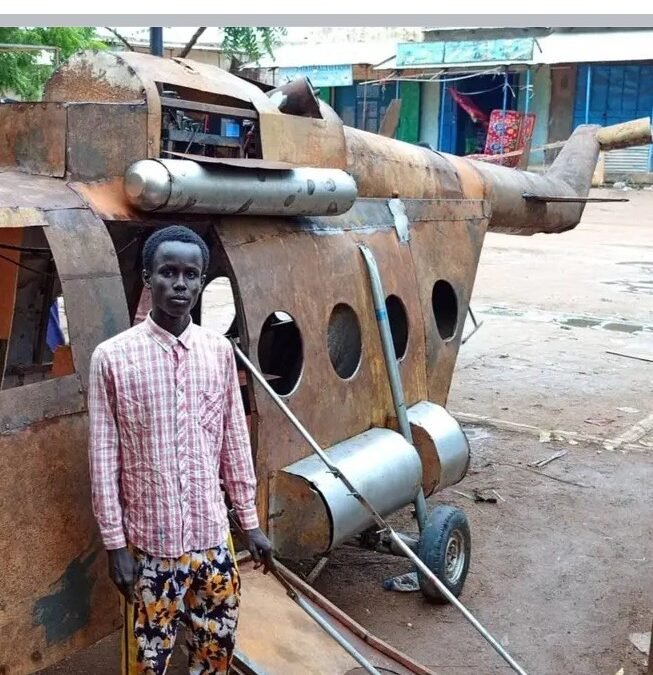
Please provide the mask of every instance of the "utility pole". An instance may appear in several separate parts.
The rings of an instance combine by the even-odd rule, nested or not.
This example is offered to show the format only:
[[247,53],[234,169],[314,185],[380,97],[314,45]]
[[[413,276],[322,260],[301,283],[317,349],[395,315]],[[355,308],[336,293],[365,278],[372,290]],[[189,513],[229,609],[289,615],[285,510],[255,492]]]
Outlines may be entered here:
[[159,56],[163,56],[163,27],[150,27],[150,50],[151,54]]

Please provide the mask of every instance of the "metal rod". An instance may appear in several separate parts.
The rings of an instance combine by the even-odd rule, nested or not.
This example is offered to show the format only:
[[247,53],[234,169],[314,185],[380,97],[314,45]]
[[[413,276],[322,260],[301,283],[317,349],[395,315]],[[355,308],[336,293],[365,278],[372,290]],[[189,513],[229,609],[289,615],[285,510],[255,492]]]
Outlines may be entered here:
[[376,510],[353,486],[346,476],[332,463],[326,454],[284,402],[270,386],[263,376],[249,360],[232,339],[232,345],[236,354],[255,379],[264,389],[272,399],[334,475],[342,481],[352,494],[370,513],[381,529],[387,531],[390,536],[405,554],[457,609],[458,608],[476,629],[489,643],[502,658],[520,675],[527,675],[526,671],[522,669],[506,651],[473,616],[449,590],[439,578],[426,566]]
[[[365,260],[369,275],[372,295],[385,361],[387,373],[395,409],[401,433],[410,445],[414,445],[407,413],[402,383],[387,310],[385,302],[385,294],[377,263],[371,250],[363,244],[359,244],[359,248]],[[414,502],[420,533],[424,528],[428,517],[426,503],[423,490],[421,487],[415,498]]]
[[586,89],[585,112],[585,124],[589,124],[590,97],[591,93],[592,75],[592,69],[591,64],[587,65]]
[[526,115],[529,111],[530,98],[531,88],[531,70],[529,66],[526,71],[526,94],[525,105],[524,109]]
[[504,71],[503,95],[502,111],[505,112],[507,108],[508,86],[508,75],[507,71]]
[[279,571],[273,571],[272,573],[285,589],[288,595],[297,604],[331,637],[371,675],[381,675],[381,673],[336,630],[305,600],[283,576]]
[[443,150],[444,124],[445,107],[446,89],[446,83],[442,82],[441,90],[440,113],[439,127],[438,148],[439,152]]
[[[290,598],[297,604],[331,637],[371,675],[381,675],[381,673],[320,615],[296,590],[277,568],[269,570],[271,573],[283,587]],[[230,521],[239,533],[243,534],[242,528],[235,518],[230,516]],[[240,350],[234,345],[235,349]]]
[[[453,595],[445,585],[440,583],[438,586],[439,590],[448,600],[460,610],[467,619],[505,661],[511,666],[513,670],[521,675],[526,675],[526,672],[521,667],[483,626],[463,604]],[[430,580],[437,580],[437,578],[425,564],[420,560],[394,531],[390,531],[390,535],[397,546],[405,552],[405,553]]]

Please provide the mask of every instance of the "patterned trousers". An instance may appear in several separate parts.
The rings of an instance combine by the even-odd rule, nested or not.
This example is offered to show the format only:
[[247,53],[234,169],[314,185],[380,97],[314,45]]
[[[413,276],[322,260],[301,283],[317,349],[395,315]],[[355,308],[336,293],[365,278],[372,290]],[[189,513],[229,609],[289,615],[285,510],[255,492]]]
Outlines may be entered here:
[[227,675],[233,655],[240,599],[240,578],[231,547],[226,545],[205,551],[189,553],[177,559],[159,558],[134,550],[139,570],[134,592],[135,598],[133,606],[126,608],[123,654],[123,675],[164,675],[172,654],[179,624],[182,620],[186,627],[190,675]]

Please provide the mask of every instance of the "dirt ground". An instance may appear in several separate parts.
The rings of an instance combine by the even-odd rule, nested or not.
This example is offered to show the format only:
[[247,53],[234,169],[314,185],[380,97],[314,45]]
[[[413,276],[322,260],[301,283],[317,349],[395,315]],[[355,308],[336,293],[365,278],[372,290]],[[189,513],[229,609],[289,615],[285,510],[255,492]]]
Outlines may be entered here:
[[[600,190],[593,196],[629,197],[630,203],[588,205],[581,225],[571,233],[523,238],[489,234],[483,252],[471,307],[483,325],[461,350],[448,408],[461,415],[472,446],[473,460],[470,475],[459,485],[429,500],[430,505],[446,502],[462,507],[470,519],[473,543],[471,568],[461,599],[531,675],[615,675],[622,667],[625,675],[644,675],[646,658],[628,640],[632,633],[649,633],[653,619],[653,392],[653,363],[606,353],[613,352],[653,359],[653,192]],[[318,590],[376,635],[443,675],[489,675],[511,671],[454,608],[426,605],[418,593],[385,592],[382,580],[411,568],[404,560],[343,548],[334,554],[315,585]],[[43,671],[49,675],[77,673],[118,674],[118,641],[112,636],[74,659]],[[495,489],[503,498],[496,503],[477,503],[456,492],[470,494],[474,488]],[[562,448],[568,453],[542,469],[549,477],[535,474],[526,464],[550,456]],[[393,523],[406,531],[417,531],[409,512],[396,515]],[[226,304],[224,287],[216,286],[207,310]],[[184,673],[180,654],[172,675]]]

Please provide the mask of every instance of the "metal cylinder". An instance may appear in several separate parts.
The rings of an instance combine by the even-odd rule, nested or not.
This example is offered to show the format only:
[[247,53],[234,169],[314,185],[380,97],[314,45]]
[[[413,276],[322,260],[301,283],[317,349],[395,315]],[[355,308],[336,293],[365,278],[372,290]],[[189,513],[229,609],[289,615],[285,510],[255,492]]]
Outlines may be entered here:
[[[274,481],[270,499],[270,530],[275,548],[282,556],[300,558],[320,555],[374,524],[376,519],[353,495],[340,478],[333,474],[318,456],[312,455],[281,470],[281,480]],[[333,446],[325,452],[328,458],[351,482],[354,487],[382,515],[388,515],[412,503],[421,488],[422,469],[419,454],[400,434],[388,429],[373,428],[368,431]]]
[[353,178],[342,170],[318,168],[299,168],[280,170],[218,166],[208,168],[195,161],[183,159],[148,159],[135,162],[127,169],[124,180],[124,187],[127,198],[132,205],[140,210],[147,211],[207,214],[269,216],[326,216],[343,214],[352,207],[357,197],[357,187]]
[[418,439],[416,446],[422,460],[424,490],[428,495],[459,483],[466,475],[470,461],[470,447],[466,436],[457,420],[443,407],[429,401],[421,401],[408,409],[407,414],[410,424],[414,431],[413,437]]

